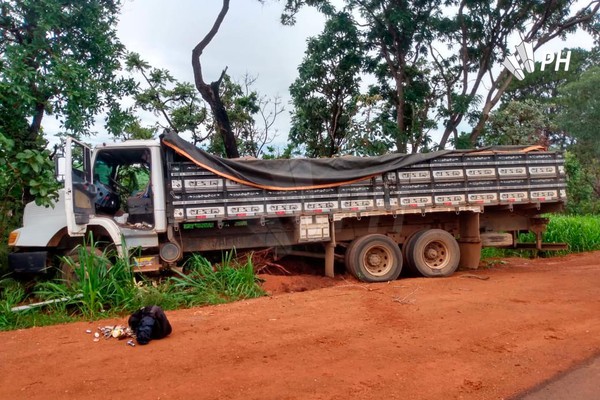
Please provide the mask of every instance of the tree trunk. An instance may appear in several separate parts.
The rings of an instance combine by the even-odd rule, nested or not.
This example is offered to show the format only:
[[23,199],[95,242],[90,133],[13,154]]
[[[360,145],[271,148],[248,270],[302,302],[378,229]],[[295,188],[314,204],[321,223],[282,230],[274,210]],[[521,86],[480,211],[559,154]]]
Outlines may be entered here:
[[486,123],[489,118],[489,115],[492,110],[500,100],[502,95],[506,90],[512,80],[512,75],[505,68],[493,83],[495,87],[499,82],[503,82],[497,89],[495,95],[491,90],[488,94],[484,107],[482,111],[482,115],[477,124],[471,132],[469,140],[472,146],[475,145],[479,137],[483,132]]
[[223,71],[219,79],[209,84],[204,82],[200,60],[203,51],[217,33],[224,18],[228,11],[230,0],[223,0],[222,8],[210,31],[197,45],[192,52],[192,63],[194,75],[195,86],[205,101],[209,104],[215,120],[216,127],[223,140],[227,158],[238,158],[239,154],[235,137],[232,131],[227,112],[220,97],[219,92],[220,84],[226,72],[226,67]]
[[45,104],[40,102],[35,105],[33,118],[28,130],[27,142],[24,148],[37,148],[37,145],[40,133],[42,120],[44,115],[45,109]]

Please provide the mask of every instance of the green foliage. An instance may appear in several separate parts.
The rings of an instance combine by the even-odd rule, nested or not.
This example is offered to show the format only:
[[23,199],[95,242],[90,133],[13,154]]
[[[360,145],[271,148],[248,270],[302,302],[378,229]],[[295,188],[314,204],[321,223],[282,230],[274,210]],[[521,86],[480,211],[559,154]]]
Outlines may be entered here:
[[590,171],[589,164],[588,168],[584,167],[574,153],[567,151],[565,159],[565,167],[568,179],[567,182],[567,195],[568,201],[566,207],[567,214],[576,215],[596,214],[600,212],[600,200],[595,190],[597,179]]
[[2,279],[0,282],[0,330],[6,330],[13,326],[19,326],[20,315],[11,312],[11,308],[19,304],[25,297],[25,290],[22,285],[15,281],[10,279]]
[[564,108],[559,118],[560,124],[569,131],[571,135],[575,137],[581,145],[585,146],[597,158],[600,154],[600,143],[598,139],[597,127],[600,126],[600,67],[596,66],[582,73],[578,80],[569,83],[559,89],[560,95],[559,102]]
[[2,201],[0,201],[0,272],[6,268],[6,240],[11,230],[20,223],[23,204],[23,199],[29,197],[35,200],[36,204],[50,207],[57,198],[57,192],[59,185],[53,175],[54,165],[50,159],[49,151],[42,151],[35,149],[18,150],[15,141],[6,137],[0,131],[0,193],[2,193]]
[[593,192],[591,198],[585,193],[575,191],[575,193],[588,203],[583,204],[580,212],[598,212],[597,206],[600,195],[600,142],[598,138],[597,128],[600,124],[600,67],[593,67],[582,73],[579,79],[569,83],[559,88],[560,95],[557,102],[561,105],[561,111],[557,119],[559,126],[570,134],[574,139],[574,144],[570,146],[570,150],[580,163],[580,168],[575,169],[575,179],[585,184],[581,189],[585,191],[591,185]]
[[533,100],[526,100],[522,101],[511,101],[505,106],[500,109],[496,110],[492,113],[488,122],[488,128],[484,134],[479,138],[482,145],[531,145],[536,144],[548,146],[549,144],[544,133],[549,130],[550,122],[547,115],[544,111],[544,106]]
[[[191,83],[178,81],[165,69],[154,68],[137,53],[128,53],[126,61],[126,70],[143,82],[136,86],[134,97],[137,106],[120,117],[126,122],[122,137],[128,139],[147,138],[164,129],[169,129],[178,133],[190,132],[193,144],[204,146],[208,151],[226,157],[223,138],[215,123],[214,117],[209,111],[206,103]],[[221,78],[219,86],[220,99],[228,115],[229,124],[241,156],[249,156],[258,157],[263,154],[266,145],[272,141],[274,134],[273,125],[277,117],[283,110],[280,99],[276,97],[272,99],[260,95],[258,91],[251,89],[257,79],[248,75],[244,76],[242,84],[235,81],[225,73]],[[139,119],[133,115],[136,109],[152,112],[159,119],[154,126],[142,127]]]
[[37,295],[44,300],[70,299],[65,302],[57,302],[53,307],[63,311],[66,307],[74,306],[86,319],[96,319],[104,315],[105,311],[109,309],[113,312],[119,312],[134,309],[136,305],[134,301],[137,289],[134,279],[133,270],[129,262],[129,256],[117,257],[115,262],[111,263],[110,258],[116,256],[108,251],[100,253],[96,251],[96,246],[92,243],[89,247],[83,246],[78,247],[78,254],[76,258],[67,257],[62,261],[75,271],[76,278],[72,281],[54,281],[41,284],[37,291]]
[[[250,257],[246,263],[240,265],[232,259],[232,253],[226,254],[221,264],[213,266],[204,258],[198,255],[193,255],[186,264],[187,272],[174,277],[164,278],[158,282],[135,277],[132,266],[129,261],[132,255],[126,253],[120,256],[109,250],[99,251],[95,243],[88,246],[79,246],[76,257],[65,257],[63,261],[74,270],[76,278],[68,281],[57,279],[37,284],[33,293],[26,291],[23,285],[9,279],[0,280],[0,330],[37,326],[82,319],[91,320],[133,312],[143,306],[156,304],[166,309],[223,303],[263,296],[266,294],[258,283]],[[44,308],[38,307],[16,312],[11,311],[12,307],[32,301],[54,301]]]
[[123,48],[116,36],[116,26],[120,4],[119,0],[100,1],[92,0],[69,1],[59,0],[35,0],[17,1],[10,0],[2,2],[0,24],[3,34],[0,44],[0,61],[2,68],[0,79],[0,129],[6,136],[19,141],[19,150],[35,148],[39,143],[43,116],[47,114],[56,116],[67,131],[79,134],[88,132],[97,114],[106,108],[118,108],[118,101],[123,93],[130,89],[130,82],[117,76]]
[[134,135],[127,138],[139,138],[139,135],[149,131],[157,131],[167,128],[177,132],[191,132],[194,143],[202,141],[201,131],[202,126],[211,123],[203,101],[194,87],[189,83],[177,81],[166,69],[153,68],[136,53],[128,53],[126,60],[126,68],[129,72],[141,75],[145,88],[141,88],[138,84],[134,97],[136,102],[136,106],[145,111],[149,111],[162,119],[163,123],[157,122],[156,126],[140,130],[139,120],[134,118],[125,129]]
[[323,33],[316,37],[309,39],[304,59],[298,69],[299,76],[290,87],[290,92],[295,109],[292,115],[292,126],[289,137],[291,144],[297,148],[299,152],[310,157],[327,157],[355,151],[350,140],[357,128],[352,118],[356,115],[360,80],[359,76],[363,62],[363,51],[358,35],[358,30],[349,14],[341,13],[333,16],[327,21]]
[[[549,243],[567,243],[569,247],[567,251],[553,252],[550,254],[562,255],[571,253],[595,251],[600,250],[600,219],[594,215],[558,215],[554,214],[549,216],[550,220],[546,231],[543,235],[542,240]],[[510,249],[494,248],[484,248],[482,251],[482,259],[531,255],[533,251],[519,251]],[[535,235],[531,233],[524,233],[519,236],[519,241],[525,243],[535,243]]]
[[[64,131],[74,135],[89,134],[98,114],[107,110],[113,115],[119,114],[119,100],[132,89],[130,80],[119,77],[120,61],[124,49],[116,36],[116,26],[120,4],[119,0],[98,1],[94,0],[5,0],[0,5],[0,191],[0,240],[4,246],[7,232],[18,226],[24,205],[32,200],[41,205],[50,205],[55,198],[58,187],[53,177],[53,165],[50,161],[43,135],[43,122],[46,115],[57,118]],[[120,132],[122,126],[118,117],[106,122],[110,132]]]
[[[240,156],[248,156],[257,158],[265,155],[266,150],[268,153],[267,145],[272,142],[277,131],[273,129],[273,125],[278,116],[284,111],[280,98],[276,96],[271,98],[262,95],[253,88],[258,78],[246,74],[241,82],[236,82],[227,75],[223,76],[220,94],[223,104],[227,110],[229,117],[232,131],[237,143]],[[213,136],[210,149],[216,153],[225,155],[224,146],[221,136]]]
[[571,53],[570,62],[568,71],[562,68],[557,71],[553,69],[549,71],[547,66],[543,72],[541,69],[541,61],[536,62],[534,71],[526,74],[524,80],[512,80],[502,97],[504,102],[515,101],[533,100],[545,104],[549,103],[555,105],[556,99],[559,95],[559,88],[564,85],[577,80],[583,72],[600,62],[600,53],[597,49],[587,50],[579,48],[569,48],[561,50],[564,55],[569,50]]
[[559,97],[561,87],[578,80],[581,74],[591,67],[600,63],[600,53],[597,48],[590,51],[578,48],[563,49],[562,53],[571,52],[570,62],[568,71],[561,68],[557,71],[541,70],[541,62],[536,62],[534,72],[527,74],[523,80],[512,80],[503,96],[503,103],[500,108],[504,109],[511,101],[534,101],[550,122],[550,126],[543,130],[543,134],[547,145],[564,150],[573,143],[573,136],[561,126],[555,122],[567,105],[561,103]]
[[[458,126],[467,121],[473,128],[468,137],[472,147],[482,133],[489,114],[499,102],[511,79],[506,69],[494,74],[494,69],[512,50],[508,45],[510,39],[519,33],[537,48],[548,41],[581,28],[593,32],[598,21],[599,5],[579,5],[569,0],[551,2],[535,1],[498,2],[425,0],[406,2],[383,0],[347,0],[340,2],[321,0],[287,0],[282,17],[282,23],[293,24],[297,12],[304,6],[313,7],[320,11],[331,21],[343,12],[353,16],[346,22],[357,30],[361,46],[366,52],[366,60],[360,72],[372,74],[378,82],[371,90],[370,95],[378,94],[385,102],[377,116],[381,127],[378,135],[392,140],[398,152],[428,150],[433,147],[429,131],[437,127],[437,122],[431,118],[435,114],[443,125],[444,131],[438,147],[444,148],[450,139],[458,140]],[[304,106],[319,110],[323,107],[322,98],[299,98]],[[322,57],[322,61],[316,61],[326,66],[337,67],[330,57]],[[343,112],[350,113],[355,104],[344,104]],[[579,61],[579,53],[573,56],[575,63]],[[300,133],[307,125],[298,125]],[[306,56],[308,60],[313,50],[309,49]],[[353,51],[349,45],[344,51]],[[315,50],[315,60],[319,53]]]
[[569,247],[569,252],[586,252],[600,250],[600,219],[594,215],[567,216],[559,215],[553,215],[550,220],[547,231],[544,233],[543,240],[547,242],[561,242],[568,243]]
[[195,254],[188,261],[186,265],[188,273],[172,278],[173,289],[182,296],[188,306],[198,305],[215,304],[263,296],[265,293],[257,282],[250,257],[244,265],[237,265],[232,259],[233,252],[227,253],[221,263],[213,268],[210,262],[201,256]]

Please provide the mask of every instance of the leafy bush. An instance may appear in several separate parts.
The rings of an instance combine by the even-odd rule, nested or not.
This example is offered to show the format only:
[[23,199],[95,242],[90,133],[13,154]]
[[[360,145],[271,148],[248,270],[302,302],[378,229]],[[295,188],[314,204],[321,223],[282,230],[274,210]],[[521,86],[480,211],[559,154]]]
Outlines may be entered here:
[[565,165],[568,178],[567,183],[567,189],[568,201],[566,206],[566,210],[569,215],[584,215],[596,213],[600,211],[600,201],[595,190],[596,179],[594,172],[594,166],[595,162],[588,163],[583,165],[573,152],[566,152]]

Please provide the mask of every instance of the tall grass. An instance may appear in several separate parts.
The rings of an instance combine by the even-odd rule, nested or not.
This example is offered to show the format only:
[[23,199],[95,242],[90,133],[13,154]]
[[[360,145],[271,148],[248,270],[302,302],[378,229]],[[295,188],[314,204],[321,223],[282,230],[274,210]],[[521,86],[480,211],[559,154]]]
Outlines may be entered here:
[[[559,215],[549,215],[550,221],[546,230],[543,235],[542,240],[549,243],[566,243],[568,246],[568,250],[552,253],[558,255],[562,255],[570,253],[584,252],[600,250],[600,216],[591,215],[583,216]],[[485,248],[482,252],[482,258],[503,257],[512,256],[531,255],[532,251],[519,251],[511,249],[491,248]],[[531,233],[527,233],[519,235],[519,242],[530,243],[535,242],[535,235]]]
[[23,283],[7,278],[0,280],[0,331],[24,328],[35,326],[42,326],[73,321],[76,319],[66,313],[55,310],[48,312],[48,310],[33,309],[13,312],[12,308],[28,301],[30,292]]
[[[550,222],[548,228],[542,239],[547,242],[563,242],[569,244],[569,252],[583,252],[600,250],[600,216],[589,215],[587,216],[573,216],[555,215],[550,218]],[[533,242],[534,238],[532,234],[530,238]]]
[[263,296],[265,292],[258,283],[254,271],[253,265],[250,256],[245,264],[239,265],[233,259],[233,252],[227,252],[220,263],[213,267],[210,262],[200,255],[193,255],[186,263],[187,274],[181,274],[177,277],[172,277],[172,282],[174,291],[181,294],[188,306],[196,305],[215,304]]
[[22,285],[11,279],[2,279],[0,282],[0,331],[12,326],[18,326],[19,324],[20,315],[11,312],[11,308],[19,304],[25,297],[25,291]]
[[[81,313],[85,318],[94,319],[104,315],[106,310],[110,310],[116,313],[134,308],[137,289],[134,278],[134,273],[129,261],[130,257],[126,249],[123,257],[118,257],[113,250],[97,251],[97,245],[92,242],[89,246],[78,246],[76,257],[64,257],[63,262],[75,271],[75,280],[67,281],[61,279],[40,284],[36,292],[39,297],[46,300],[53,300],[67,298],[66,302],[58,302],[52,307],[62,310],[66,308],[73,307]],[[115,262],[111,263],[112,258]]]
[[[74,280],[56,279],[40,283],[33,290],[34,298],[29,298],[24,286],[13,280],[5,279],[0,281],[0,330],[20,328],[81,319],[92,320],[110,316],[122,315],[136,310],[143,306],[155,304],[167,309],[223,303],[266,295],[256,278],[250,257],[245,264],[238,264],[232,257],[233,253],[226,253],[221,264],[214,265],[199,255],[192,256],[185,265],[188,272],[174,277],[165,278],[157,282],[135,276],[127,250],[120,256],[113,251],[100,251],[95,243],[91,240],[89,245],[81,245],[73,257],[64,257],[63,262],[74,270]],[[43,308],[34,308],[26,311],[12,312],[13,307],[24,302],[58,300]]]

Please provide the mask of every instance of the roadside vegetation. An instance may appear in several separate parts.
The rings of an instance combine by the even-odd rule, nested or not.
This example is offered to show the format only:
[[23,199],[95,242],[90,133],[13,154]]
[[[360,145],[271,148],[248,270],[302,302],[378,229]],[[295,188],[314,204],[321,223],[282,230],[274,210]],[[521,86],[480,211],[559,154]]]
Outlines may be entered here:
[[[568,243],[568,250],[553,252],[550,254],[559,255],[564,255],[572,253],[586,252],[600,250],[600,218],[594,215],[549,215],[550,221],[547,229],[543,236],[543,241],[551,243]],[[521,251],[508,249],[490,248],[484,248],[482,254],[482,259],[517,256],[533,256],[537,254],[535,251]],[[525,233],[520,235],[519,240],[526,243],[531,243],[535,242],[535,235],[531,233]]]
[[[25,284],[10,278],[0,279],[0,330],[8,330],[83,320],[93,320],[126,315],[143,306],[156,304],[167,310],[172,309],[223,303],[258,297],[265,295],[255,275],[253,266],[250,256],[245,263],[240,263],[233,258],[233,253],[226,253],[221,263],[213,265],[203,257],[196,255],[189,259],[185,265],[186,274],[182,273],[159,280],[151,280],[135,275],[128,254],[118,257],[109,251],[100,252],[93,245],[79,247],[78,264],[74,258],[65,257],[65,262],[73,268],[76,278],[68,282],[61,277],[35,284]],[[38,306],[14,312],[13,307],[35,302],[48,302],[43,306]]]

